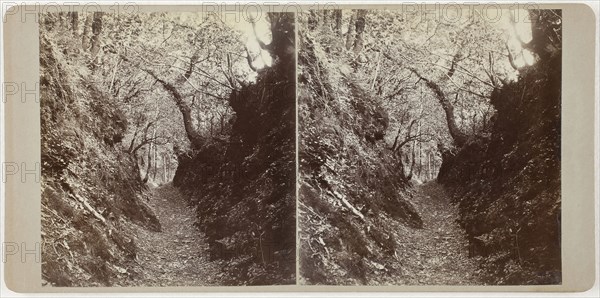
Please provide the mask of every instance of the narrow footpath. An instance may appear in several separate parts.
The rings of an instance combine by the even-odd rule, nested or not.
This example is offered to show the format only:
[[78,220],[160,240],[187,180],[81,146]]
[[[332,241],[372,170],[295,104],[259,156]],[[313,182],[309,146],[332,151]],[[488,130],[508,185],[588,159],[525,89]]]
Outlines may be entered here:
[[193,208],[188,206],[185,199],[176,188],[168,184],[152,190],[152,194],[149,203],[156,214],[162,226],[162,232],[153,232],[138,226],[133,227],[137,233],[134,237],[138,248],[135,270],[137,273],[129,286],[154,286],[158,287],[169,286],[198,286],[219,285],[223,274],[219,271],[220,265],[208,259],[208,245],[203,236],[194,225],[196,216]]
[[483,285],[480,277],[477,258],[469,258],[468,243],[465,232],[457,222],[458,216],[458,208],[452,204],[443,187],[434,181],[415,186],[412,202],[423,219],[423,228],[419,230],[398,225],[398,238],[404,240],[398,244],[398,249],[402,271],[395,279],[394,284],[419,285]]

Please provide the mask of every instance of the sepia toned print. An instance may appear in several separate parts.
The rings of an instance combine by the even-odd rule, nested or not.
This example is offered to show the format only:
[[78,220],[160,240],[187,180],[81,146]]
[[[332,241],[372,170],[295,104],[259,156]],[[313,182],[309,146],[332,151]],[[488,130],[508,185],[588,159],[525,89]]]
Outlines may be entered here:
[[39,14],[41,141],[42,285],[47,287],[116,286],[368,285],[556,285],[562,283],[561,234],[561,164],[562,11],[545,9],[494,10],[494,15],[469,9],[442,10],[432,14],[382,8],[311,10],[288,13],[253,14],[229,20],[216,13],[168,12],[117,14],[102,12],[60,12]]
[[[596,270],[594,141],[595,89],[595,13],[594,4],[392,3],[381,5],[224,5],[215,3],[163,6],[116,2],[110,5],[21,4],[3,6],[4,65],[2,133],[2,218],[3,294],[29,293],[270,292],[333,292],[367,296],[371,292],[505,292],[508,297],[520,292],[596,292]],[[273,11],[294,11],[286,25],[273,21]]]
[[40,81],[42,188],[41,212],[42,224],[42,285],[47,286],[221,286],[294,284],[296,280],[295,120],[295,19],[292,13],[272,13],[257,15],[249,19],[224,20],[215,14],[154,12],[150,13],[114,14],[99,12],[40,13]]
[[473,11],[446,10],[447,14],[409,13],[399,10],[312,10],[298,15],[299,211],[300,283],[312,285],[536,285],[561,283],[561,95],[562,19],[560,10],[496,10],[494,19]]

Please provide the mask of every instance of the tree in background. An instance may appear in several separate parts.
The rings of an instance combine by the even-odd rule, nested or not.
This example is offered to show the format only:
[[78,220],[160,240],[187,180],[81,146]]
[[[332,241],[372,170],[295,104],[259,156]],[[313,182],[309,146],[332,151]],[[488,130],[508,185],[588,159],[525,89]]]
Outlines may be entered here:
[[[490,102],[491,93],[516,78],[517,70],[511,66],[517,58],[523,64],[523,54],[516,58],[504,51],[508,42],[516,33],[509,30],[508,19],[496,24],[462,13],[453,23],[429,14],[416,18],[402,17],[393,10],[346,10],[341,11],[311,11],[308,20],[309,28],[314,28],[313,39],[331,51],[330,57],[336,57],[341,65],[348,63],[353,66],[353,73],[362,81],[367,82],[368,88],[384,99],[387,110],[391,113],[390,128],[397,132],[388,134],[387,141],[393,152],[398,152],[409,161],[405,164],[409,173],[415,156],[418,172],[424,173],[431,156],[440,163],[441,156],[463,146],[470,138],[487,134],[495,111]],[[398,111],[410,109],[410,107],[418,107],[428,112],[411,115]],[[534,48],[523,44],[523,49]],[[507,10],[502,15],[509,15]]]
[[[176,163],[176,155],[190,148],[199,148],[211,142],[224,140],[230,131],[233,112],[228,101],[228,94],[254,80],[250,66],[246,62],[247,58],[242,33],[232,25],[224,23],[216,15],[155,13],[128,15],[116,15],[97,12],[84,14],[74,13],[51,15],[44,19],[48,26],[58,22],[56,42],[66,46],[74,59],[71,63],[74,67],[89,69],[86,78],[112,97],[115,102],[121,106],[128,120],[128,126],[123,138],[123,147],[138,161],[142,178],[146,181],[162,177],[159,181],[166,182],[172,177]],[[61,34],[69,30],[71,34]]]

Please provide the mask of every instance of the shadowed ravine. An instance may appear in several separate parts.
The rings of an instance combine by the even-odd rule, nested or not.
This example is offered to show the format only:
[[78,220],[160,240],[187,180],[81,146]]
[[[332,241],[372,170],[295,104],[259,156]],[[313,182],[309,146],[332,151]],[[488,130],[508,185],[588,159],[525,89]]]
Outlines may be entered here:
[[[468,243],[465,232],[456,221],[458,217],[458,209],[450,201],[443,187],[434,181],[413,187],[414,195],[412,202],[423,219],[423,228],[409,228],[392,220],[389,229],[405,237],[397,237],[397,259],[401,269],[382,280],[382,284],[411,285],[475,285],[483,283],[477,278],[479,271],[477,258],[468,258]],[[177,189],[169,184],[153,189],[149,204],[157,215],[162,227],[162,232],[152,232],[138,226],[132,225],[135,230],[135,240],[138,246],[137,261],[133,267],[134,273],[126,285],[163,286],[193,286],[218,285],[221,276],[218,263],[208,260],[208,247],[203,234],[198,231],[194,225],[194,209],[188,206],[184,198]]]

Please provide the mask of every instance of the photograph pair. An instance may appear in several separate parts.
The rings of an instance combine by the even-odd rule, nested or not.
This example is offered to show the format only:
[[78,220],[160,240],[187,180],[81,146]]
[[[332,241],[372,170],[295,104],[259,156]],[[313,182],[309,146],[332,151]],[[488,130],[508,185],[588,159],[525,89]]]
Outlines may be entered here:
[[115,13],[106,10],[39,13],[39,65],[41,156],[41,266],[43,287],[148,287],[290,285],[559,285],[562,281],[561,244],[561,150],[562,10],[457,6],[432,9],[376,8],[341,8],[231,14],[168,11]]

